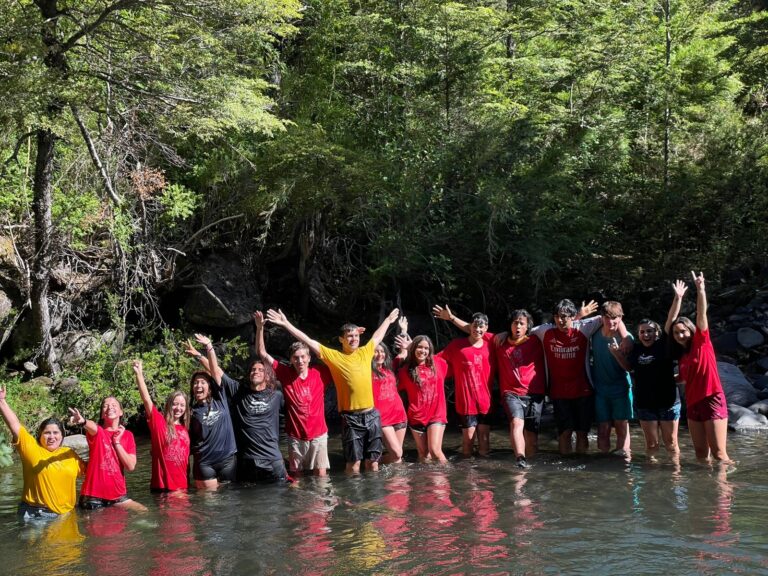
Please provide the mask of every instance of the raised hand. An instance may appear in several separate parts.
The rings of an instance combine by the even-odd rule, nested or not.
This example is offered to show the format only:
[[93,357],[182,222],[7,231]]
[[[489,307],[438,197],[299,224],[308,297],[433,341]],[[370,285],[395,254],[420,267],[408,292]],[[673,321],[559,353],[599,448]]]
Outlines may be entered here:
[[580,318],[585,318],[596,312],[598,308],[598,304],[594,300],[590,300],[587,304],[583,300],[578,316]]
[[86,423],[86,419],[80,412],[77,408],[70,407],[68,410],[70,415],[69,420],[69,425],[82,425]]
[[703,272],[700,272],[698,277],[694,271],[691,271],[694,283],[696,287],[697,291],[704,291],[705,287],[705,282]]
[[112,440],[113,445],[119,445],[120,441],[123,436],[125,432],[125,428],[123,425],[119,425],[117,429],[117,433],[113,435]]
[[[677,298],[682,299],[689,288],[683,280],[677,279],[672,285],[674,293]],[[695,281],[695,274],[694,279]]]
[[399,332],[402,334],[407,334],[408,332],[408,322],[407,317],[401,315],[397,322],[398,324]]
[[447,304],[443,307],[439,305],[433,306],[432,311],[435,318],[443,319],[444,320],[451,321],[454,317],[450,309]]
[[197,332],[194,336],[197,341],[197,342],[201,344],[207,348],[207,347],[212,345],[210,338],[202,334],[198,333]]
[[187,339],[184,343],[184,348],[185,346],[184,352],[196,358],[200,355],[197,349],[190,339]]
[[400,313],[400,312],[398,308],[394,308],[389,314],[387,318],[390,324],[396,321]]
[[276,311],[272,309],[268,309],[266,315],[266,320],[278,326],[284,326],[288,324],[288,320],[284,313],[279,309]]
[[257,328],[263,328],[265,323],[265,321],[264,314],[260,311],[255,311],[252,316],[253,316],[254,323]]
[[397,346],[400,350],[404,350],[408,349],[412,341],[409,335],[405,334],[406,335],[397,335],[395,338],[395,342]]
[[143,374],[143,364],[141,360],[136,359],[132,361],[132,368],[135,374],[135,375],[139,376]]

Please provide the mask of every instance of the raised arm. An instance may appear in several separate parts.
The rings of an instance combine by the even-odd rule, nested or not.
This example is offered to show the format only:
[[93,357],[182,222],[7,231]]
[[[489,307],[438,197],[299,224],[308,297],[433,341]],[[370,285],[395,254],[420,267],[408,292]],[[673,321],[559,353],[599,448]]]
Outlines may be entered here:
[[697,302],[696,325],[699,330],[703,332],[708,330],[707,307],[707,302],[703,272],[700,272],[698,277],[692,270],[693,279],[696,286],[697,296]]
[[77,408],[70,407],[68,410],[70,414],[69,421],[70,425],[83,426],[86,432],[89,436],[95,436],[98,430],[98,426],[95,421],[85,418]]
[[254,322],[256,333],[255,342],[256,354],[265,362],[271,366],[274,364],[274,360],[272,356],[268,354],[265,344],[264,337],[264,329],[265,319],[263,313],[260,311],[255,311],[253,315]]
[[13,437],[13,442],[17,441],[21,425],[20,421],[15,413],[7,402],[6,395],[7,394],[5,385],[0,385],[0,412]]
[[208,369],[215,382],[219,387],[221,386],[222,370],[219,368],[215,351],[211,341],[207,336],[197,333],[195,333],[195,339],[205,347]]
[[144,378],[142,360],[134,360],[132,366],[139,391],[145,410],[146,416],[148,419],[152,416],[154,405],[150,395]]
[[277,311],[269,309],[266,314],[266,320],[276,325],[281,327],[291,334],[293,337],[307,345],[311,351],[318,357],[320,353],[320,343],[317,341],[311,338],[292,324],[290,322],[285,315],[279,308]]
[[437,305],[433,306],[432,310],[434,317],[448,321],[452,323],[461,330],[466,333],[470,333],[470,323],[467,322],[459,318],[453,314],[447,304],[443,307]]
[[380,325],[373,334],[371,338],[375,345],[380,344],[384,338],[391,324],[395,322],[399,315],[399,309],[395,308],[389,314]]
[[673,321],[679,316],[683,298],[688,288],[684,282],[678,279],[672,285],[674,295],[673,300],[668,313],[664,328],[665,333],[669,334],[670,332]]

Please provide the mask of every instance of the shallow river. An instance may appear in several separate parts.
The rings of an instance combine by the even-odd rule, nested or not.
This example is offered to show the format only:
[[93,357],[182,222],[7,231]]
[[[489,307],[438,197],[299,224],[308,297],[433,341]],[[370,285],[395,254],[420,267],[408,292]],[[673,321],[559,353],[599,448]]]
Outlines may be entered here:
[[[727,471],[695,464],[686,430],[681,430],[682,460],[678,467],[661,455],[659,464],[645,462],[639,430],[633,429],[634,458],[630,463],[618,457],[561,458],[550,441],[528,470],[517,470],[504,433],[494,433],[492,458],[463,460],[453,456],[447,468],[413,464],[386,467],[379,474],[347,479],[341,471],[338,442],[332,444],[334,470],[330,480],[305,479],[292,486],[230,486],[213,493],[194,492],[175,496],[158,496],[148,493],[149,459],[147,442],[141,444],[137,471],[129,476],[129,493],[150,509],[144,514],[115,509],[70,516],[49,524],[20,525],[14,516],[21,488],[20,465],[0,470],[0,574],[18,575],[87,574],[131,575],[288,574],[768,574],[768,483],[765,460],[768,436],[729,435],[729,454],[738,464]],[[446,436],[448,453],[458,449],[459,435]],[[414,457],[410,440],[405,450]]]

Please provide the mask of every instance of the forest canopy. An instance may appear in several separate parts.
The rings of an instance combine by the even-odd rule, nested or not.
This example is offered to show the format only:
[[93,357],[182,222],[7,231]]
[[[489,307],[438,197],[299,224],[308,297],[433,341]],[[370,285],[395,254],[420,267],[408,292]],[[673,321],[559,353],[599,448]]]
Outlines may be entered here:
[[211,256],[237,260],[249,279],[257,277],[262,300],[316,319],[375,313],[386,301],[419,312],[438,300],[498,313],[522,306],[548,308],[554,298],[600,292],[619,298],[646,293],[693,268],[705,270],[714,285],[729,271],[763,272],[766,262],[765,215],[768,211],[767,24],[764,2],[693,0],[486,1],[482,2],[305,0],[9,0],[0,4],[0,268],[3,356],[12,363],[33,359],[44,373],[61,369],[54,342],[58,334],[77,329],[154,332],[181,321],[176,312]]

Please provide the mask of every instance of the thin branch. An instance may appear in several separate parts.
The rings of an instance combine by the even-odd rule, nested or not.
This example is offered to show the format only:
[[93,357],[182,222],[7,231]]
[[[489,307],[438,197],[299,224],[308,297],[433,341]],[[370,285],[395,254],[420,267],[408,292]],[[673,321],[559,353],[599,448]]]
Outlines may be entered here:
[[192,235],[187,240],[182,246],[188,246],[195,240],[203,233],[207,230],[223,222],[230,220],[241,218],[246,216],[242,213],[236,215],[225,217],[205,226]]
[[100,173],[101,177],[107,193],[114,204],[119,206],[121,203],[121,199],[116,193],[112,185],[111,180],[107,171],[100,159],[92,139],[84,123],[80,117],[76,108],[72,105],[71,111],[79,128],[87,146],[90,155],[94,165]]
[[80,39],[89,34],[95,30],[104,23],[109,16],[114,13],[124,9],[129,9],[139,4],[143,3],[142,0],[117,0],[116,2],[108,6],[100,13],[96,19],[85,25],[72,35],[69,39],[62,43],[61,52],[65,53],[74,47]]
[[196,284],[192,285],[184,285],[181,287],[189,289],[200,288],[204,289],[209,296],[216,302],[227,315],[227,316],[232,317],[233,315],[232,313],[222,301],[208,288],[206,284]]

